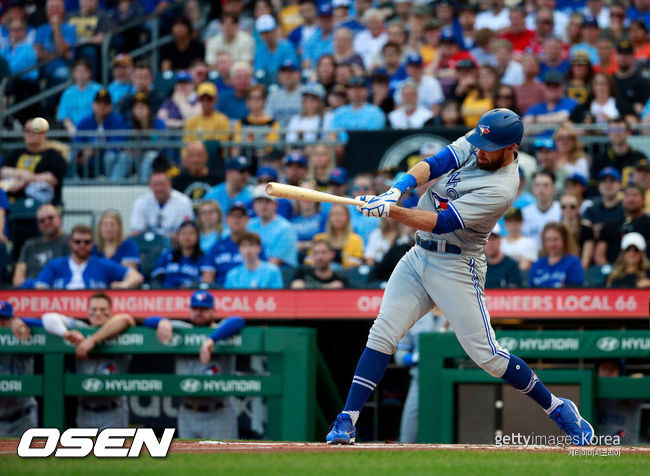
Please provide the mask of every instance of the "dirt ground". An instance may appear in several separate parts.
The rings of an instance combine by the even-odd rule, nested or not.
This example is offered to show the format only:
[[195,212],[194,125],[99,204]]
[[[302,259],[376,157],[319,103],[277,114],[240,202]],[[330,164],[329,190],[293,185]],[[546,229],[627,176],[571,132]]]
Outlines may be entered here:
[[[176,441],[172,443],[170,453],[271,453],[294,452],[323,452],[356,451],[429,451],[442,450],[491,451],[526,452],[567,452],[569,448],[544,446],[525,446],[511,445],[498,447],[494,445],[440,444],[410,444],[388,443],[365,443],[346,446],[331,446],[324,443],[268,442],[249,442],[239,441],[235,442],[211,440],[207,441]],[[650,456],[650,447],[595,446],[587,448],[595,451],[620,450],[620,454],[644,454]],[[0,440],[0,455],[17,454],[18,439]],[[33,441],[33,447],[43,446],[43,441]]]

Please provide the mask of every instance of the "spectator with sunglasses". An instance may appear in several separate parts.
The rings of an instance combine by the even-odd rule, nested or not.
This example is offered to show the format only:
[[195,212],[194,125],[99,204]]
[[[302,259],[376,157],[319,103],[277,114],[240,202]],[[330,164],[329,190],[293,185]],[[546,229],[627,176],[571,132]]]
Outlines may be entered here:
[[143,281],[142,275],[136,270],[103,258],[91,256],[92,249],[94,244],[92,227],[84,225],[76,225],[72,230],[69,242],[71,255],[54,258],[49,261],[38,275],[35,285],[35,289],[64,289],[68,290],[87,289],[132,289],[138,287]]
[[48,261],[54,258],[69,254],[69,236],[62,231],[62,221],[58,210],[52,204],[45,204],[40,206],[37,212],[36,219],[41,236],[30,239],[22,246],[18,260],[15,267],[12,282],[13,286],[18,288],[29,289],[33,288],[38,275]]

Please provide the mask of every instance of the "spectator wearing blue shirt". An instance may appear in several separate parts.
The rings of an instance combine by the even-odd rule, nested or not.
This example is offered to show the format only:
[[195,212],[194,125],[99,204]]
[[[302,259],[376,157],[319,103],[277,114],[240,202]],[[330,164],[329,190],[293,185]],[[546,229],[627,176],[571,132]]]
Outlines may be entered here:
[[94,131],[98,134],[86,135],[75,135],[74,142],[80,145],[86,145],[85,149],[81,148],[77,154],[77,173],[83,177],[93,177],[102,173],[112,179],[120,179],[129,176],[133,169],[133,159],[125,150],[105,149],[99,151],[101,158],[96,156],[93,148],[87,146],[92,144],[106,142],[116,142],[123,139],[114,135],[106,136],[103,132],[127,129],[124,121],[120,114],[114,111],[110,94],[106,89],[101,89],[96,95],[92,105],[92,113],[81,119],[76,126],[77,133],[82,132]]
[[530,272],[530,286],[538,288],[562,288],[579,287],[583,285],[584,279],[583,270],[580,259],[577,255],[577,246],[572,235],[564,224],[553,222],[545,224],[542,234],[542,257],[533,263]]
[[243,263],[229,271],[226,276],[224,288],[229,289],[281,289],[283,285],[282,275],[279,268],[273,263],[262,261],[259,256],[262,249],[260,237],[256,233],[245,232],[239,237],[238,242],[239,250],[243,259]]
[[248,114],[248,109],[246,103],[246,95],[252,83],[252,69],[248,62],[236,62],[231,66],[229,75],[232,82],[233,87],[223,91],[219,91],[217,109],[224,114],[231,120],[243,120]]
[[261,37],[262,41],[257,44],[254,61],[254,67],[255,73],[259,80],[266,84],[270,84],[277,83],[277,73],[282,64],[289,60],[295,64],[299,64],[299,60],[292,44],[287,40],[280,38],[275,19],[268,13],[257,18],[255,26]]
[[600,36],[601,31],[597,20],[592,18],[593,19],[586,19],[582,24],[582,33],[581,37],[583,41],[572,46],[569,51],[569,56],[572,57],[577,51],[584,51],[588,53],[592,65],[600,65],[600,59],[597,52],[596,44]]
[[[350,15],[351,0],[333,0],[331,3],[333,10],[333,14],[335,26],[335,29],[346,28],[350,30],[355,34],[364,30],[365,28],[356,18]],[[398,2],[395,2],[396,15],[399,15],[399,9]],[[405,15],[405,19],[408,19],[410,14],[410,9]],[[406,2],[410,5],[410,1]]]
[[385,72],[389,77],[389,95],[394,96],[396,90],[408,77],[405,66],[401,64],[402,49],[400,45],[389,40],[382,48],[382,58],[384,63],[384,67],[375,71],[376,72]]
[[636,20],[640,20],[644,21],[646,25],[650,24],[650,4],[646,1],[633,1],[631,6],[628,8],[626,16],[627,16],[627,20],[631,22]]
[[90,64],[86,59],[80,59],[75,62],[72,71],[72,75],[74,84],[65,89],[59,102],[56,118],[72,135],[76,132],[76,124],[84,118],[92,108],[92,105],[95,97],[102,88],[100,84],[91,80],[92,72]]
[[[265,166],[258,169],[257,178],[257,185],[265,185],[270,182],[279,182],[279,176],[277,170],[272,167]],[[277,214],[290,221],[294,212],[293,208],[294,206],[292,200],[284,198],[279,198],[277,201]],[[291,184],[295,186],[299,184]],[[251,207],[252,209],[252,202]]]
[[[27,26],[25,21],[20,19],[13,19],[9,25],[9,40],[7,45],[0,50],[0,55],[7,59],[12,75],[36,65],[37,61],[36,51],[33,46],[27,39]],[[36,69],[22,75],[21,79],[25,81],[36,81],[38,77],[38,70]]]
[[40,25],[35,32],[34,46],[39,61],[51,61],[43,67],[43,75],[51,86],[67,80],[71,74],[67,62],[72,59],[73,50],[76,45],[76,30],[74,26],[65,21],[65,10],[63,0],[47,0],[46,7],[47,23]]
[[332,7],[330,3],[321,3],[318,7],[318,27],[314,34],[305,42],[302,57],[303,67],[314,67],[322,55],[334,53],[334,24]]
[[[348,88],[349,104],[341,106],[334,111],[332,119],[329,126],[329,130],[379,130],[385,127],[386,118],[382,110],[378,107],[367,102],[368,96],[368,92],[364,77],[352,77],[348,83]],[[347,134],[341,133],[340,140],[347,140]]]
[[297,236],[295,231],[287,220],[277,214],[277,199],[266,194],[264,185],[256,186],[253,196],[253,208],[257,216],[250,220],[247,228],[250,232],[258,234],[262,240],[262,247],[269,261],[277,266],[294,267],[298,265]]
[[177,233],[177,239],[178,245],[173,248],[163,251],[151,275],[152,279],[163,288],[169,289],[188,288],[196,287],[202,282],[204,273],[209,270],[206,258],[200,247],[199,240],[199,230],[194,222],[188,220],[181,224]]
[[[246,231],[249,219],[248,214],[248,208],[246,204],[242,202],[234,202],[228,211],[226,217],[226,223],[230,231],[230,234],[217,241],[207,254],[207,266],[209,267],[204,276],[205,283],[215,283],[220,286],[224,285],[225,279],[227,272],[243,263],[243,259],[239,251],[237,243],[239,239]],[[265,260],[266,258],[262,251],[260,258]]]
[[91,255],[107,259],[123,265],[137,270],[140,262],[140,253],[136,242],[132,238],[124,239],[124,233],[122,217],[116,210],[107,210],[101,214],[97,228],[97,244],[93,247]]
[[565,96],[565,90],[564,75],[557,71],[549,71],[544,78],[545,86],[544,91],[545,101],[532,106],[524,115],[523,120],[525,125],[536,124],[548,125],[550,129],[540,134],[551,137],[554,129],[557,125],[566,121],[579,103]]
[[306,42],[316,31],[318,27],[316,22],[317,16],[317,6],[315,0],[299,0],[299,12],[303,20],[302,24],[290,32],[287,38],[294,46],[299,55],[301,56]]
[[249,203],[252,199],[252,189],[248,184],[250,164],[245,157],[241,156],[227,160],[225,167],[225,181],[209,190],[204,197],[205,200],[212,199],[217,201],[220,205],[222,210],[229,210],[232,203],[237,202]]
[[84,289],[130,289],[138,287],[142,282],[142,276],[139,272],[103,258],[91,256],[93,245],[93,229],[85,225],[77,225],[71,231],[69,244],[71,255],[51,259],[40,272],[35,284],[35,289],[65,289],[69,290]]
[[113,81],[107,86],[114,106],[117,107],[120,102],[124,97],[134,95],[136,92],[135,86],[131,83],[131,78],[133,71],[133,61],[129,55],[120,53],[113,58]]

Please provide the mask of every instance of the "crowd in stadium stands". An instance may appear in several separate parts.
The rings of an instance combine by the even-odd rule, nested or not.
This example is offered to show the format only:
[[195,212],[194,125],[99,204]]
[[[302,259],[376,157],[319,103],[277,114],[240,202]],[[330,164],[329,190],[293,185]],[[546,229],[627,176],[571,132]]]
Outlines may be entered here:
[[[381,286],[400,257],[413,245],[413,231],[393,221],[363,217],[354,207],[276,199],[263,193],[266,182],[279,181],[345,196],[379,194],[389,188],[396,172],[348,175],[340,148],[319,142],[348,140],[345,131],[442,127],[474,128],[481,114],[497,106],[514,109],[533,130],[520,156],[520,191],[513,206],[486,242],[487,287],[650,287],[650,162],[629,144],[639,124],[650,123],[650,0],[500,0],[453,2],[446,0],[396,0],[389,2],[358,0],[222,1],[0,0],[0,80],[13,74],[2,99],[22,100],[44,88],[72,80],[55,101],[16,115],[24,131],[24,148],[3,152],[0,176],[0,265],[14,273],[4,278],[16,287],[69,289],[154,287],[171,288],[338,288],[348,286]],[[134,201],[130,217],[110,210],[101,216],[96,230],[77,225],[68,237],[62,230],[62,189],[65,179],[76,176],[121,181],[136,178],[149,184],[149,191]],[[150,23],[109,36],[113,28],[157,11],[172,40],[159,48],[157,67],[127,54],[151,35]],[[166,151],[104,146],[125,139],[108,131],[137,131],[143,143],[156,141],[165,129],[182,131],[183,149]],[[33,222],[18,220],[8,229],[12,208],[28,197],[42,203]],[[54,128],[68,131],[70,141],[51,141],[28,120],[38,115],[49,117]],[[583,124],[601,125],[609,141],[586,152]],[[101,65],[101,45],[110,36],[111,65]],[[416,206],[420,189],[403,198],[403,206]],[[109,84],[101,85],[102,67],[108,67]]]

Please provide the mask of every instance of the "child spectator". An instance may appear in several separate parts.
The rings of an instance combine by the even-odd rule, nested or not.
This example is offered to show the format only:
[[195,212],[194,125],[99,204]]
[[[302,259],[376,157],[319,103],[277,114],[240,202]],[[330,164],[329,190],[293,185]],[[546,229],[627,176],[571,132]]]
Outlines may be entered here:
[[100,84],[91,80],[92,71],[90,63],[84,59],[80,59],[75,62],[72,71],[72,76],[74,84],[65,89],[59,102],[56,118],[66,129],[71,134],[76,133],[76,126],[88,113],[92,109],[92,105],[97,94],[102,88]]
[[254,233],[246,232],[239,237],[238,242],[239,251],[243,259],[243,263],[227,272],[224,287],[227,289],[281,289],[283,285],[282,275],[279,268],[272,263],[262,261],[259,256],[262,250],[260,236]]

